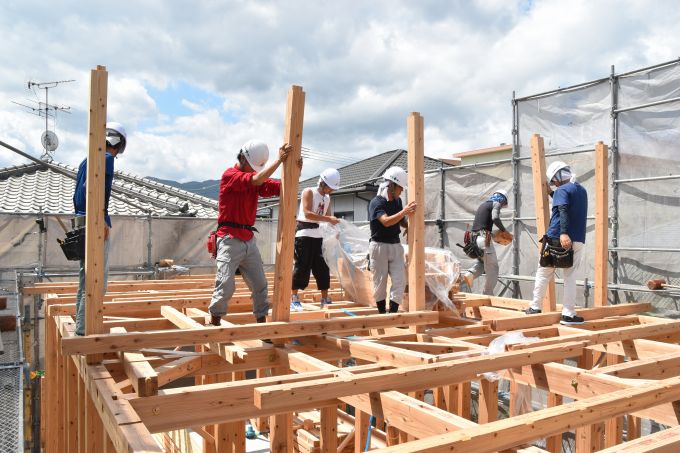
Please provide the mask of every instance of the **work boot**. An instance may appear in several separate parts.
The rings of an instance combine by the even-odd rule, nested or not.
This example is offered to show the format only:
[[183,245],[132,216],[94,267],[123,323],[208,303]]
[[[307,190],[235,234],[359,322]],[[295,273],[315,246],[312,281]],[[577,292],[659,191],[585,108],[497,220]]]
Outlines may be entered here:
[[303,311],[303,307],[302,306],[299,298],[298,295],[293,295],[291,299],[290,307],[290,311]]
[[389,313],[397,313],[399,309],[399,304],[392,301],[390,301],[389,308]]
[[214,326],[221,326],[221,316],[213,315],[211,313],[211,322],[210,324]]
[[537,309],[530,307],[528,309],[524,310],[524,313],[528,315],[536,314],[540,314],[542,312],[541,309]]
[[386,300],[376,301],[376,306],[378,310],[379,314],[385,314],[386,312]]
[[322,308],[327,305],[331,305],[332,303],[332,299],[329,297],[323,298],[322,296],[320,303],[321,308]]
[[563,325],[577,325],[584,324],[585,321],[583,317],[577,316],[578,315],[569,316],[562,314],[564,315],[561,315],[560,323]]

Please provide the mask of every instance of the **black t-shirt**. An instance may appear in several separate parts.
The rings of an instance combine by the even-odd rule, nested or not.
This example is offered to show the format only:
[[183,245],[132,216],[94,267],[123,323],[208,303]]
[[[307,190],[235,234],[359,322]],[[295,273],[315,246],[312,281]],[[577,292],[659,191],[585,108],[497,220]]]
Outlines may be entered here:
[[492,215],[493,201],[484,201],[479,207],[476,213],[473,223],[472,227],[472,231],[477,231],[481,230],[492,231]]
[[376,196],[371,201],[368,208],[371,234],[371,240],[376,242],[387,243],[399,243],[400,226],[399,222],[389,227],[385,227],[378,219],[383,215],[391,216],[402,210],[402,202],[400,198],[390,201],[381,196]]

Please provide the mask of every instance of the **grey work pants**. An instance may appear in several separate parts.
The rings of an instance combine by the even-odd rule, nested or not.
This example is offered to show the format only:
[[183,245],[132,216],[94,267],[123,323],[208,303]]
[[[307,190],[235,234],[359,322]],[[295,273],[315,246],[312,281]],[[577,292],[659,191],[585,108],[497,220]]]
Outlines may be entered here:
[[478,259],[468,272],[473,275],[475,279],[484,273],[486,274],[485,283],[483,294],[486,295],[494,295],[494,289],[498,280],[499,270],[498,260],[493,242],[489,241],[488,247],[486,244],[486,234],[484,233],[478,236],[477,241],[477,245],[484,253],[483,257]]
[[[76,326],[75,333],[80,336],[85,335],[86,291],[85,287],[86,275],[85,261],[84,259],[80,261],[79,278],[79,285],[76,297]],[[108,259],[110,243],[110,239],[104,240],[104,293],[106,292],[108,277]]]
[[227,313],[228,303],[235,290],[235,273],[238,268],[244,280],[250,289],[253,303],[253,314],[257,318],[266,316],[269,310],[268,293],[268,285],[264,271],[261,256],[255,238],[246,241],[226,236],[217,239],[217,270],[214,289],[209,309],[211,314],[217,316],[223,316]]
[[386,300],[387,280],[388,274],[391,280],[390,301],[401,305],[405,288],[405,272],[404,249],[401,243],[394,244],[371,241],[369,247],[370,266],[373,273],[373,294],[375,302]]

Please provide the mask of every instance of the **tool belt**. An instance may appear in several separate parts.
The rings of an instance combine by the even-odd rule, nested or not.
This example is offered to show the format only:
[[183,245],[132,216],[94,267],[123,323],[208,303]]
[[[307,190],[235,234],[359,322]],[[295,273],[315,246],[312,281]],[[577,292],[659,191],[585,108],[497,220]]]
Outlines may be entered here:
[[539,265],[542,267],[569,268],[573,266],[573,248],[565,249],[561,246],[559,239],[554,239],[550,238],[545,234],[540,241],[542,244],[539,261]]
[[233,222],[226,221],[218,224],[218,231],[221,227],[226,226],[234,228],[248,230],[254,232],[258,232],[257,228],[251,225],[247,225],[235,223]]
[[79,227],[67,232],[65,239],[57,239],[58,242],[67,260],[74,261],[85,260],[85,226]]
[[253,226],[240,224],[233,222],[226,221],[218,224],[217,230],[212,231],[209,234],[206,244],[207,249],[212,258],[215,259],[217,255],[217,231],[221,228],[225,226],[240,229],[248,230],[254,232],[258,232],[257,228]]
[[467,228],[464,235],[464,244],[457,243],[456,245],[462,248],[464,253],[470,258],[475,259],[481,259],[484,255],[484,251],[479,248],[477,244],[477,238],[482,234],[487,234],[486,243],[488,247],[489,235],[484,229],[478,232],[472,232]]
[[296,224],[296,231],[302,230],[305,229],[315,229],[319,228],[319,223],[300,221],[298,220]]

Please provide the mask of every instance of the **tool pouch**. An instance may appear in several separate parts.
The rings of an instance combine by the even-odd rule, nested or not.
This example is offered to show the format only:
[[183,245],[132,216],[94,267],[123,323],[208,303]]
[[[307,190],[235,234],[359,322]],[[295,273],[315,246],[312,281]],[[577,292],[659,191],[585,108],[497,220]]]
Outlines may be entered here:
[[67,260],[73,261],[77,261],[85,259],[85,227],[80,227],[66,233],[66,238],[57,240]]
[[470,258],[475,259],[479,259],[483,257],[484,253],[477,245],[477,240],[478,234],[473,233],[466,229],[464,236],[464,244],[462,245],[458,243],[456,245],[462,248],[464,253]]
[[568,268],[573,266],[573,248],[566,250],[560,245],[559,240],[552,240],[546,236],[541,239],[542,245],[539,261],[539,265],[542,267]]
[[217,253],[217,231],[211,231],[209,234],[206,245],[209,253],[213,259],[216,259]]

